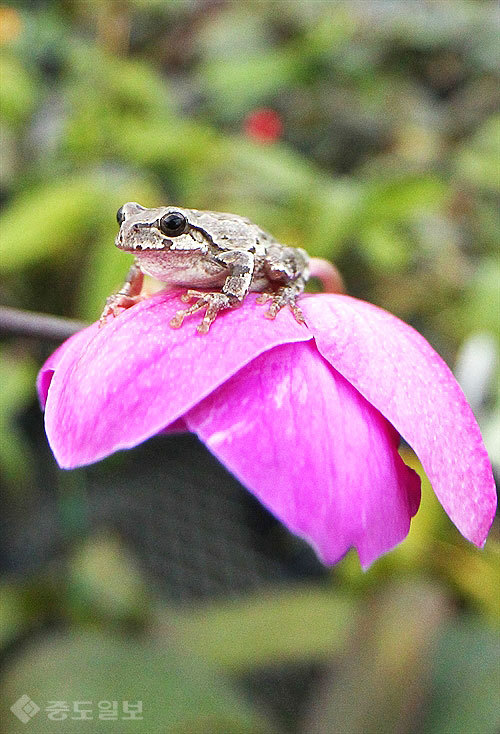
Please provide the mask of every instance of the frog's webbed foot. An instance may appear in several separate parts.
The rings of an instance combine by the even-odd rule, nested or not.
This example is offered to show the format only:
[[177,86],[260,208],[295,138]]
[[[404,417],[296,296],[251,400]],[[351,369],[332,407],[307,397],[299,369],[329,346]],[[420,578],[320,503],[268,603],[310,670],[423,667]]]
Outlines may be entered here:
[[214,321],[221,310],[232,307],[236,303],[227,295],[220,292],[205,292],[193,290],[188,290],[180,299],[187,303],[196,297],[196,302],[186,309],[178,311],[175,316],[171,319],[170,324],[171,328],[180,328],[186,316],[188,316],[202,309],[205,309],[205,314],[197,329],[200,333],[207,333],[211,325]]
[[122,311],[131,307],[145,298],[145,296],[141,295],[130,296],[121,293],[117,293],[108,297],[104,308],[99,320],[99,326],[100,328],[105,325],[109,317],[116,318]]
[[291,283],[277,289],[276,291],[270,292],[265,292],[259,295],[256,303],[263,304],[271,300],[271,304],[264,316],[270,319],[274,319],[279,311],[286,306],[289,306],[297,322],[302,323],[306,323],[302,311],[297,303],[298,296],[302,293],[303,287],[295,283]]

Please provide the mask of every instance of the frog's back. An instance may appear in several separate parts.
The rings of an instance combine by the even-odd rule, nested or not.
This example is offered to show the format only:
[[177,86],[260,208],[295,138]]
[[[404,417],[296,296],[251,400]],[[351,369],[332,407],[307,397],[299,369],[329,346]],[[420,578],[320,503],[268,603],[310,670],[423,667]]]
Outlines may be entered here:
[[197,210],[190,210],[190,221],[202,231],[215,245],[224,250],[234,249],[251,251],[264,255],[268,245],[276,241],[270,235],[245,217],[229,213]]

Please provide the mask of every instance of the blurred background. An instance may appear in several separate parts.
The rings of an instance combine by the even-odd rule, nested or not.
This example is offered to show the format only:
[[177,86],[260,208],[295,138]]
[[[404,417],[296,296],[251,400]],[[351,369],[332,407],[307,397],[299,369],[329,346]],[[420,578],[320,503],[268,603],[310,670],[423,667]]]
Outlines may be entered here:
[[[497,253],[500,126],[498,112],[499,15],[496,3],[471,0],[397,0],[208,2],[200,0],[28,0],[0,6],[0,292],[2,305],[87,321],[97,319],[107,296],[122,284],[130,260],[113,247],[116,209],[130,199],[149,207],[167,203],[244,214],[285,242],[337,263],[350,294],[381,305],[416,327],[454,368],[478,417],[496,471],[500,464],[500,417],[497,362],[500,268]],[[444,515],[424,477],[422,505],[406,541],[363,573],[353,552],[333,569],[323,568],[309,548],[289,534],[191,436],[161,437],[88,468],[67,472],[58,470],[48,448],[33,385],[38,368],[58,343],[57,336],[20,335],[3,318],[0,371],[1,485],[0,560],[1,732],[17,731],[218,734],[246,733],[349,734],[495,734],[500,729],[499,532],[495,525],[483,551],[466,543]],[[8,710],[24,694],[42,709],[27,726]],[[117,720],[98,719],[97,701],[118,700]],[[143,703],[143,720],[124,720],[123,701]],[[74,702],[92,702],[94,720],[74,720]],[[420,471],[416,458],[403,447],[405,460]]]

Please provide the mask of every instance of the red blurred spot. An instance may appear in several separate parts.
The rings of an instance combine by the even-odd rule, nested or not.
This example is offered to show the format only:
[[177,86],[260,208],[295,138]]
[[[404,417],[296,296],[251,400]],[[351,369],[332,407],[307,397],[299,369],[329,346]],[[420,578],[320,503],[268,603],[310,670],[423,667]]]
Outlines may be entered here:
[[277,112],[270,108],[261,108],[251,112],[244,121],[244,130],[247,136],[261,142],[267,143],[276,141],[281,137],[283,130],[283,124],[281,119]]

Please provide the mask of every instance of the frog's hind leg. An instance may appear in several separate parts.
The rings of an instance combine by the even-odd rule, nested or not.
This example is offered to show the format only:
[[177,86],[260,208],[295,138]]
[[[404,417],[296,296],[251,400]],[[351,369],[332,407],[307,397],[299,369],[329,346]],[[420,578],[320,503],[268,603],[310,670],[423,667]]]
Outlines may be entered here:
[[289,306],[296,320],[300,323],[304,323],[304,317],[300,308],[297,303],[297,298],[303,293],[309,274],[308,263],[309,259],[307,253],[299,248],[277,246],[269,249],[264,266],[265,273],[271,284],[276,286],[272,290],[261,294],[257,299],[257,303],[265,303],[271,300],[271,305],[265,314],[267,318],[274,319],[279,311],[285,306]]
[[297,303],[297,299],[304,290],[305,281],[301,278],[297,280],[280,287],[274,292],[265,292],[259,295],[256,303],[263,304],[271,300],[271,304],[264,316],[270,319],[274,319],[279,311],[286,306],[289,306],[296,320],[300,323],[306,323],[302,311]]

